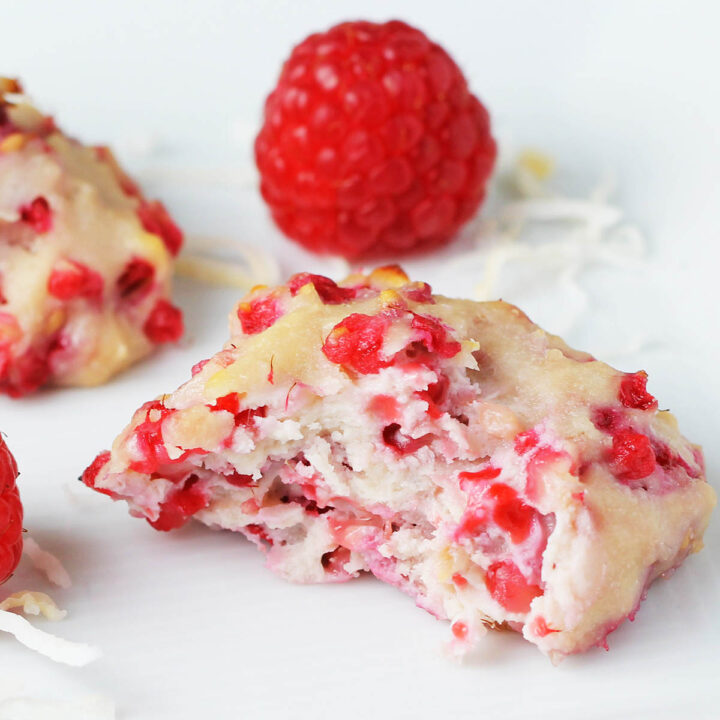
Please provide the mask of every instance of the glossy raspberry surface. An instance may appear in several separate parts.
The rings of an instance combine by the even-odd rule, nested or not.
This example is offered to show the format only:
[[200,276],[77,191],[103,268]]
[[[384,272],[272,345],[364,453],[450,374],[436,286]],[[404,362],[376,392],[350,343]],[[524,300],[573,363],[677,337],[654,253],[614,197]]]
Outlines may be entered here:
[[18,565],[22,552],[22,534],[23,510],[16,484],[18,470],[14,457],[0,435],[0,584],[8,579]]
[[422,32],[399,21],[385,23],[345,22],[323,33],[313,34],[295,47],[283,67],[277,85],[266,101],[263,125],[255,143],[256,160],[261,176],[261,191],[277,224],[287,235],[313,251],[357,258],[428,250],[446,243],[479,208],[497,154],[486,109],[469,90],[462,72],[443,48],[429,40]]

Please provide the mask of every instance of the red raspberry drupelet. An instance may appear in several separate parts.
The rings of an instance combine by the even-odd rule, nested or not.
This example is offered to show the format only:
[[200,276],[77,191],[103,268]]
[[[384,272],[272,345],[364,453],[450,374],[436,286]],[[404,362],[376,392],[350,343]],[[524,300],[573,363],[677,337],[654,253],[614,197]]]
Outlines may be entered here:
[[18,470],[14,457],[0,435],[0,583],[5,582],[12,574],[18,565],[22,552],[23,543],[22,538],[23,509],[16,484]]
[[445,244],[478,209],[497,154],[486,109],[468,89],[465,77],[447,52],[416,29],[396,20],[382,24],[350,21],[311,36],[295,47],[265,105],[264,122],[255,142],[256,161],[261,175],[261,191],[279,227],[289,236],[315,252],[339,254],[351,259],[424,251]]

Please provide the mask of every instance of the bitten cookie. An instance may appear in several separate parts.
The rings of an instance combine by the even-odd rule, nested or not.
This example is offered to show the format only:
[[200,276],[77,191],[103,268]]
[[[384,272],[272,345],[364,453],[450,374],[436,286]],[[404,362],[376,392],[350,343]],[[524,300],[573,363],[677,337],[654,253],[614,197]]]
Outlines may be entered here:
[[366,570],[411,595],[422,608],[451,623],[455,644],[469,648],[487,625],[508,625],[555,659],[604,643],[607,634],[635,613],[650,583],[699,549],[716,495],[705,480],[702,452],[679,433],[675,419],[647,391],[645,373],[623,374],[543,331],[514,306],[501,302],[474,302],[433,295],[427,283],[411,282],[398,267],[352,276],[340,285],[320,276],[299,274],[282,287],[254,289],[230,315],[231,338],[219,354],[193,367],[193,378],[176,390],[142,406],[108,452],[102,453],[84,473],[85,484],[129,504],[132,515],[144,517],[158,530],[171,530],[193,517],[210,526],[241,532],[265,552],[269,568],[297,582],[343,582]]

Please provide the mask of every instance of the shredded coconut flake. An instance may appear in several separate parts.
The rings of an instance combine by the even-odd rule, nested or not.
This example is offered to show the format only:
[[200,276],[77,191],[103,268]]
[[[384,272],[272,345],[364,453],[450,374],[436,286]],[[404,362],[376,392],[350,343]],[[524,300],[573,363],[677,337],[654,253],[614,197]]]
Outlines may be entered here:
[[[183,252],[176,262],[176,272],[181,275],[211,284],[241,288],[247,290],[258,284],[272,285],[279,283],[280,273],[278,263],[272,255],[258,248],[239,243],[227,238],[200,236],[191,236],[188,243],[192,248],[197,248],[198,252]],[[208,251],[230,249],[232,253],[232,258],[213,258],[206,254]]]
[[42,631],[35,627],[23,617],[7,610],[0,610],[0,631],[10,633],[20,642],[27,647],[40,653],[57,662],[73,666],[83,666],[98,658],[101,653],[97,648],[84,644],[71,642]]
[[23,544],[25,553],[28,557],[36,569],[44,572],[50,582],[59,587],[65,589],[70,588],[72,584],[71,578],[58,558],[51,553],[41,548],[35,540],[30,537],[26,537]]
[[6,610],[20,609],[25,615],[41,615],[51,621],[59,621],[65,618],[67,612],[58,608],[54,600],[44,593],[33,591],[20,591],[8,596],[0,605],[0,610]]
[[502,204],[493,218],[481,224],[472,249],[454,257],[445,267],[452,272],[475,270],[481,279],[474,288],[477,299],[484,300],[505,296],[501,289],[513,283],[526,287],[523,282],[528,273],[564,291],[572,299],[554,330],[564,335],[574,327],[588,306],[588,295],[578,281],[579,274],[593,264],[629,269],[640,266],[646,256],[645,240],[637,227],[624,221],[622,210],[608,201],[614,186],[613,178],[604,178],[587,198],[566,197],[552,192],[546,182],[552,170],[552,160],[538,151],[525,151],[519,155],[501,185],[511,188],[516,198]]

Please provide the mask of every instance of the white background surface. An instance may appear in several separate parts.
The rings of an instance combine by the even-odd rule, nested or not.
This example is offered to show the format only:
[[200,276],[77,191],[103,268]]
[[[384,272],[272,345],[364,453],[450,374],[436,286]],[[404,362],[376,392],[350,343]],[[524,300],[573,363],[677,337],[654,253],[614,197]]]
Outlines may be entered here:
[[[276,250],[286,272],[326,267],[287,244],[268,222],[259,195],[238,185],[216,186],[206,180],[215,168],[244,169],[262,101],[292,43],[341,19],[401,17],[423,28],[454,54],[503,133],[553,153],[566,190],[585,192],[606,168],[619,177],[619,203],[652,239],[653,260],[643,272],[591,273],[584,279],[595,302],[568,339],[605,358],[614,337],[658,339],[638,355],[608,358],[627,370],[648,369],[651,390],[678,415],[684,433],[706,448],[708,475],[717,486],[720,464],[716,410],[720,402],[718,322],[720,241],[720,92],[718,88],[720,6],[712,2],[219,2],[22,2],[2,0],[1,71],[21,76],[40,105],[56,113],[62,126],[85,140],[112,143],[151,192],[163,197],[187,232],[220,233]],[[238,293],[179,282],[177,299],[187,312],[189,343],[157,355],[100,390],[49,392],[19,403],[0,399],[0,423],[21,466],[27,528],[40,543],[62,556],[74,580],[73,589],[52,593],[71,616],[49,630],[101,645],[105,658],[80,671],[57,666],[0,637],[0,695],[69,699],[100,692],[117,702],[118,717],[130,720],[270,718],[643,718],[720,718],[720,537],[716,516],[708,533],[706,550],[652,590],[637,619],[610,636],[610,654],[597,650],[554,667],[532,647],[512,634],[495,634],[462,667],[449,662],[439,652],[448,630],[392,588],[367,578],[339,586],[295,588],[266,572],[256,551],[241,538],[192,526],[167,536],[126,515],[125,508],[81,488],[75,479],[100,448],[105,448],[140,403],[188,378],[190,365],[219,348],[226,335],[225,317]],[[474,277],[445,275],[436,261],[411,266],[445,293],[471,292]],[[6,588],[50,588],[25,565]],[[168,162],[208,172],[170,177],[150,170]],[[533,318],[553,330],[553,306],[538,302]]]

